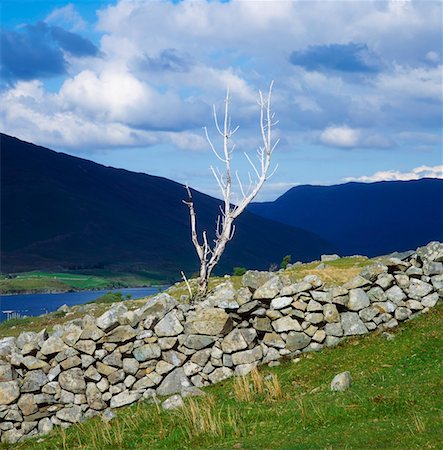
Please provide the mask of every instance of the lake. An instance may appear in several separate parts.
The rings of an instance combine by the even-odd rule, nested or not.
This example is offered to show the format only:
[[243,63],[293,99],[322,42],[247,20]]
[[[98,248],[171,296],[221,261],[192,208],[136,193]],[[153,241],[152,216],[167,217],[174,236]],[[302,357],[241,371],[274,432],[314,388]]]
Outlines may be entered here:
[[155,294],[168,287],[166,286],[157,286],[159,287],[135,288],[131,288],[108,290],[84,291],[60,293],[29,294],[11,295],[0,295],[0,322],[4,321],[14,313],[24,316],[36,316],[55,311],[61,306],[65,304],[71,306],[89,302],[108,292],[121,292],[124,296],[131,295],[132,299],[142,298],[146,296]]

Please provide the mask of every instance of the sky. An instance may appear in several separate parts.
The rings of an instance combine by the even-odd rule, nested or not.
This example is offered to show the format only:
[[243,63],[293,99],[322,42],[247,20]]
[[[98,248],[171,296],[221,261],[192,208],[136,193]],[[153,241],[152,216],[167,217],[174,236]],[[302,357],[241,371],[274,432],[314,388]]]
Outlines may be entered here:
[[243,181],[254,173],[244,153],[254,159],[260,143],[258,91],[266,92],[273,79],[272,109],[278,122],[272,129],[273,141],[280,139],[273,156],[273,167],[279,166],[260,192],[258,200],[273,200],[296,184],[338,184],[350,181],[406,180],[427,177],[443,178],[442,131],[442,1],[425,0],[219,1],[91,1],[1,0],[0,131],[24,140],[110,166],[166,177],[220,198],[220,193],[209,166],[220,166],[205,137],[204,126],[218,150],[221,144],[212,118],[213,105],[222,119],[225,94],[229,87],[232,126],[240,126],[232,141],[235,145],[231,164]]

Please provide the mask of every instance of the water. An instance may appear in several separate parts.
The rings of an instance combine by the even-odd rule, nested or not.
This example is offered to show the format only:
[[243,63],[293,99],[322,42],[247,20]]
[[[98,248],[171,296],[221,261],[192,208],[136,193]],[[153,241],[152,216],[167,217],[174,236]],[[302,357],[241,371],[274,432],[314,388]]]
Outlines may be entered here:
[[55,311],[64,304],[71,306],[89,302],[108,292],[121,292],[124,297],[131,294],[131,299],[142,298],[146,296],[155,294],[167,287],[165,286],[158,287],[136,288],[132,288],[108,290],[86,291],[60,293],[28,294],[0,296],[0,322],[10,318],[26,316],[36,316]]

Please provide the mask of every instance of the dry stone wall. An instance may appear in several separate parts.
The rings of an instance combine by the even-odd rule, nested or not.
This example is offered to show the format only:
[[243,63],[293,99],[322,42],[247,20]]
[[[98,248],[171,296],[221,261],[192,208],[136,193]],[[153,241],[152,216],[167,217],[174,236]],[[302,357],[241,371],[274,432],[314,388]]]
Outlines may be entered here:
[[243,276],[243,286],[237,291],[229,280],[220,285],[201,303],[194,305],[179,303],[167,293],[159,294],[137,310],[128,311],[124,304],[116,304],[97,319],[89,315],[56,328],[51,332],[24,332],[17,338],[3,338],[0,342],[0,432],[2,442],[15,442],[34,435],[47,433],[55,426],[67,426],[143,399],[176,394],[192,394],[196,388],[219,382],[234,375],[245,375],[258,365],[335,345],[347,337],[395,327],[401,322],[412,318],[434,306],[443,296],[443,243],[432,244],[364,268],[360,275],[343,285],[327,288],[319,277],[311,275],[294,284],[286,274],[250,271]]

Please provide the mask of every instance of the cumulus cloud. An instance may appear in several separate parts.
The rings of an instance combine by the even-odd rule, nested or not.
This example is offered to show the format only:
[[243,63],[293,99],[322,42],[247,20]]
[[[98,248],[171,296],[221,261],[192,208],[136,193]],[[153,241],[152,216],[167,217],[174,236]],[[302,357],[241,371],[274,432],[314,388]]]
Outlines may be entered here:
[[357,129],[353,129],[347,126],[330,126],[321,132],[319,139],[320,142],[326,145],[334,147],[348,148],[352,148],[357,146],[359,141],[360,135],[360,131]]
[[72,3],[71,3],[59,8],[55,8],[45,19],[45,22],[49,24],[54,23],[58,24],[59,26],[63,26],[70,29],[70,31],[76,31],[84,29],[86,27],[86,23],[81,16]]
[[344,178],[344,181],[372,182],[383,181],[400,181],[415,180],[423,178],[432,178],[443,179],[443,164],[438,166],[423,166],[417,167],[407,172],[403,172],[395,170],[379,171],[370,176],[352,177],[348,177]]

